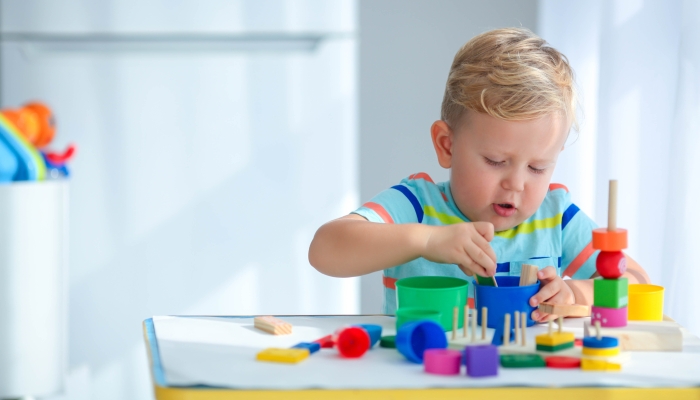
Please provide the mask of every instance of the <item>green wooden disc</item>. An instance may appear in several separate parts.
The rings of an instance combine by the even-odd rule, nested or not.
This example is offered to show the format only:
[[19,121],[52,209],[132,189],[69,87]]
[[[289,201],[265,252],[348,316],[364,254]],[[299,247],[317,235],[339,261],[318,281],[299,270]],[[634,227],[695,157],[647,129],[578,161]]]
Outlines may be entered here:
[[395,336],[382,336],[380,340],[380,347],[385,348],[395,348]]
[[500,356],[501,366],[505,368],[522,368],[545,367],[546,365],[545,361],[540,355],[534,354],[507,354]]

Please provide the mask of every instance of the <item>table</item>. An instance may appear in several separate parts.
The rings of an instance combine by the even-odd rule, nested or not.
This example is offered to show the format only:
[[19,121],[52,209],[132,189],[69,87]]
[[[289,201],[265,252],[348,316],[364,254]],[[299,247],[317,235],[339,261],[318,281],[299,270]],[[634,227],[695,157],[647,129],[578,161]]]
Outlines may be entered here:
[[[386,334],[393,334],[394,317],[378,315],[353,316],[277,316],[295,325],[293,337],[267,335],[252,328],[252,316],[180,316],[154,317],[143,322],[155,393],[157,400],[173,400],[177,399],[206,400],[282,397],[287,398],[406,398],[464,398],[465,394],[479,398],[513,398],[525,399],[546,396],[564,396],[568,399],[595,397],[629,399],[669,397],[700,399],[700,339],[684,330],[684,351],[672,353],[651,353],[633,352],[631,362],[619,373],[602,373],[573,370],[532,369],[526,370],[500,369],[498,378],[476,379],[464,376],[442,377],[423,373],[421,365],[409,363],[393,349],[373,349],[360,360],[340,359],[334,349],[324,349],[297,365],[282,365],[255,361],[255,353],[265,347],[289,347],[297,342],[317,339],[341,326],[363,323],[381,324]],[[565,329],[572,331],[580,338],[583,333],[583,319],[566,319]],[[534,340],[535,335],[546,331],[546,325],[528,328],[529,340]]]

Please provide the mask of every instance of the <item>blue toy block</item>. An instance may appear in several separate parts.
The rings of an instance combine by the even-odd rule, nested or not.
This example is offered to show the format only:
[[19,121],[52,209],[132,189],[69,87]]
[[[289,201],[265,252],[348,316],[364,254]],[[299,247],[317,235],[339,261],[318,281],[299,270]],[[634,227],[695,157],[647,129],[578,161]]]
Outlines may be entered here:
[[467,346],[464,352],[464,356],[467,369],[466,374],[471,377],[479,377],[498,376],[499,357],[497,347],[493,345],[481,345],[479,346]]
[[309,343],[305,342],[302,342],[292,347],[292,348],[307,349],[308,349],[310,354],[312,354],[320,350],[320,344],[318,343],[313,342]]
[[[494,335],[492,339],[492,345],[499,346],[503,345],[503,324],[501,324],[501,326],[496,328],[494,332]],[[516,339],[515,335],[514,328],[511,328],[511,332],[509,338],[510,338],[510,342],[514,342]]]

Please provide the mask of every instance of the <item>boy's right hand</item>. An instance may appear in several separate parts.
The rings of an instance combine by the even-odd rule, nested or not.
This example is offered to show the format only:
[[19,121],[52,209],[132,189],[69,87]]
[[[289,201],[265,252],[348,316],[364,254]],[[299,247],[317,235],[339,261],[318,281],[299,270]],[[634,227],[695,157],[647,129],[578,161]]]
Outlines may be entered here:
[[468,223],[461,223],[445,226],[430,226],[422,257],[437,263],[457,264],[464,273],[470,276],[474,274],[482,276],[494,276],[496,271],[496,255],[489,243],[494,238],[494,225],[488,222],[472,222]]

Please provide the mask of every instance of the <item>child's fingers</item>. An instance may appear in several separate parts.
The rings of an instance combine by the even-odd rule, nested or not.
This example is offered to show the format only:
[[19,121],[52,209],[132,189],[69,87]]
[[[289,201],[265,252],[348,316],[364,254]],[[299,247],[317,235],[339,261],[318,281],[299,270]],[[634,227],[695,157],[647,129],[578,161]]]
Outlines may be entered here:
[[533,320],[539,323],[544,322],[555,319],[558,317],[557,315],[545,313],[541,311],[537,310],[536,310],[532,312],[531,317]]
[[457,264],[460,269],[468,276],[472,276],[475,274],[472,271],[460,264]]
[[553,266],[548,266],[538,271],[537,275],[539,280],[545,284],[554,279],[558,277],[557,273]]
[[[476,243],[472,242],[468,242],[464,247],[464,249],[467,253],[469,257],[481,267],[484,271],[484,275],[478,273],[483,276],[491,276],[495,274],[496,266],[494,259],[490,256]],[[490,248],[487,242],[486,245]]]
[[480,265],[476,261],[472,259],[469,252],[465,249],[465,254],[463,258],[459,263],[460,267],[463,271],[468,270],[476,274],[483,276],[487,276],[487,271]]
[[[497,258],[495,252],[489,242],[485,238],[481,237],[476,237],[473,241],[488,257],[491,261],[491,265],[493,266],[495,272]],[[485,266],[487,265],[481,264]]]
[[561,280],[555,280],[543,286],[536,295],[532,296],[530,300],[530,305],[534,307],[538,306],[542,302],[546,301],[556,295],[561,289]]
[[492,223],[488,222],[480,221],[472,222],[472,224],[478,233],[488,241],[493,240],[494,234],[494,227]]

